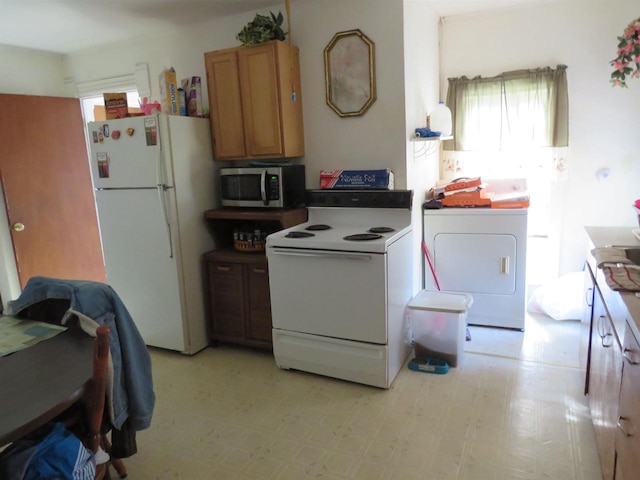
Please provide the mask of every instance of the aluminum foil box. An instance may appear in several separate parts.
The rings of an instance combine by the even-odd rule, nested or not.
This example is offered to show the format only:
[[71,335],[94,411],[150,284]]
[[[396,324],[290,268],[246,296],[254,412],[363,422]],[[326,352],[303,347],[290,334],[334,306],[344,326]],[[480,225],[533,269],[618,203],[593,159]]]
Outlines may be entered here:
[[334,170],[330,171],[320,170],[320,189],[381,189],[394,190],[394,177],[393,172],[389,169],[381,170]]

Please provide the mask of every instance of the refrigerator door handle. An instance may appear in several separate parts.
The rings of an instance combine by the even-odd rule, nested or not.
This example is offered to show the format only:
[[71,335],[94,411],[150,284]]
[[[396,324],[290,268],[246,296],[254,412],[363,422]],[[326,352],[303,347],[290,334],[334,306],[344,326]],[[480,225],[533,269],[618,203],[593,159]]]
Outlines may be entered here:
[[155,190],[158,188],[156,187],[98,187],[94,189],[96,190],[94,191],[113,191],[132,190]]
[[164,154],[161,146],[157,153],[156,160],[157,158],[156,167],[156,176],[158,185],[163,185],[167,183],[165,179],[164,162]]
[[165,192],[169,189],[174,188],[165,184],[158,184],[157,188],[159,196],[159,200],[165,224],[167,228],[167,232],[169,244],[169,258],[173,258],[173,253],[172,234],[171,227],[168,216],[166,202],[166,197]]

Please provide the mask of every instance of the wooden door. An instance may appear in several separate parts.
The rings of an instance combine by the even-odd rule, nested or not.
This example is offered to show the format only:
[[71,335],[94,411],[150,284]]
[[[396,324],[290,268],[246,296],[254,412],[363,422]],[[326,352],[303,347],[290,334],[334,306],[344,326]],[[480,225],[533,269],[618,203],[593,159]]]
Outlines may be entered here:
[[0,175],[20,284],[23,288],[30,276],[41,275],[66,279],[78,279],[105,282],[105,272],[89,167],[80,100],[69,98],[0,94]]
[[239,158],[246,156],[240,85],[238,74],[238,61],[235,49],[205,53],[205,63],[207,75],[207,81],[211,118],[211,123],[215,160]]

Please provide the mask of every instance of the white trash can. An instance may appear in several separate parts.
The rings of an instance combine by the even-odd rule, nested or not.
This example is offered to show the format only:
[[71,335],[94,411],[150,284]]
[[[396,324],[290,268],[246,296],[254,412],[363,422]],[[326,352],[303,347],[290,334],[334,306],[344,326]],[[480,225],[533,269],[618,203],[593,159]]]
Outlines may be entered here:
[[427,357],[436,358],[446,361],[451,367],[455,367],[462,358],[466,336],[466,321],[467,313],[473,302],[472,296],[465,293],[421,290],[407,305],[411,321],[413,343],[416,357]]

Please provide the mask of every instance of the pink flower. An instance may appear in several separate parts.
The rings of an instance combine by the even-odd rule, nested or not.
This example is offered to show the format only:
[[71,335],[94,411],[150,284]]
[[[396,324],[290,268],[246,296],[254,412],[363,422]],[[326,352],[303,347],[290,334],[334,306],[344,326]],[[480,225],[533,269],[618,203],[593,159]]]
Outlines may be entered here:
[[632,78],[640,78],[640,50],[637,49],[640,47],[640,17],[629,23],[623,32],[623,36],[618,38],[617,58],[609,63],[614,67],[614,71],[611,75],[611,85],[616,86],[628,87],[623,77],[628,75]]

